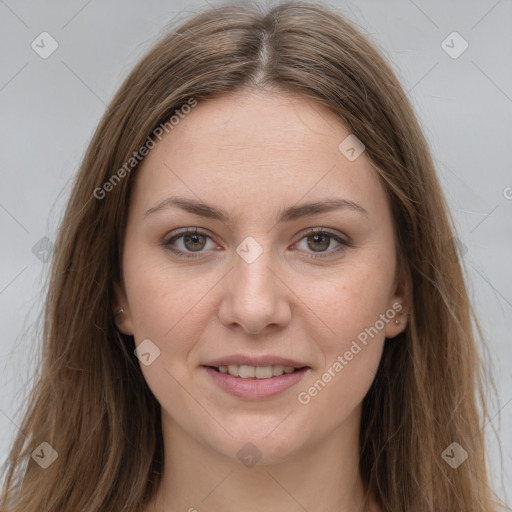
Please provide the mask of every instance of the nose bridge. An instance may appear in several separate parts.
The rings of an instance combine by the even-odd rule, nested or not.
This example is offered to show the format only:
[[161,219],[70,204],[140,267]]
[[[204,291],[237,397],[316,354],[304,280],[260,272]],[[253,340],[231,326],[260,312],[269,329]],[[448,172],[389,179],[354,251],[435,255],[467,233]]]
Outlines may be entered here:
[[273,301],[274,297],[274,284],[271,280],[276,278],[269,268],[274,264],[271,243],[271,237],[260,237],[256,238],[249,236],[244,239],[236,249],[237,257],[235,260],[235,274],[234,278],[235,292],[239,295],[238,299],[244,304],[256,306],[260,303],[260,307]]
[[283,324],[289,321],[290,309],[287,303],[286,288],[280,283],[275,274],[276,270],[279,266],[271,245],[271,237],[247,237],[238,245],[234,259],[234,268],[231,274],[221,310],[221,320],[226,324],[238,323],[248,332],[257,333],[263,330],[270,324]]

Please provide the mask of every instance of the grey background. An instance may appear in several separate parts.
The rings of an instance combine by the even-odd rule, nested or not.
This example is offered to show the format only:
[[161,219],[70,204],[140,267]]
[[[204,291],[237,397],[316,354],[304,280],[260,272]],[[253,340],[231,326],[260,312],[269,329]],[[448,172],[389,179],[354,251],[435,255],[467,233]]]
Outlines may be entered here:
[[[44,236],[53,241],[70,189],[70,183],[102,113],[125,76],[173,18],[175,23],[203,7],[206,2],[162,1],[118,1],[78,0],[66,2],[0,0],[0,113],[1,166],[0,223],[2,238],[0,253],[0,306],[2,325],[0,344],[2,359],[0,406],[0,457],[2,463],[21,419],[16,411],[24,402],[38,342],[33,323],[41,309],[42,291],[50,261],[44,262]],[[483,426],[489,442],[489,463],[497,494],[510,505],[503,483],[512,480],[512,282],[510,269],[512,248],[512,171],[511,161],[512,109],[512,4],[511,0],[453,1],[400,0],[347,2],[341,0],[329,2],[366,31],[391,62],[414,105],[429,142],[445,192],[457,223],[471,295],[488,341],[485,362],[496,382],[499,399],[488,403],[493,421]],[[60,46],[48,59],[42,59],[30,45],[44,30],[50,33]],[[468,42],[469,48],[456,59],[447,54],[440,44],[455,30]],[[447,40],[453,51],[461,48],[460,42]]]

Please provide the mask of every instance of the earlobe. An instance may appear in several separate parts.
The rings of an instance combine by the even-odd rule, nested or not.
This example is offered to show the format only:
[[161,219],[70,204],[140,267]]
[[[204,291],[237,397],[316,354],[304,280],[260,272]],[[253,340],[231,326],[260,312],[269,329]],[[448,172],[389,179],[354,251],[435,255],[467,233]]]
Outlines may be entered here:
[[393,338],[405,330],[407,326],[409,309],[409,302],[407,298],[408,294],[404,276],[402,275],[400,278],[395,290],[395,293],[391,299],[385,316],[390,319],[386,325],[385,334],[386,338]]
[[386,338],[393,338],[395,337],[406,329],[408,320],[408,310],[407,305],[401,302],[397,301],[392,304],[392,308],[388,309],[389,315],[391,318],[394,312],[394,317],[389,321],[386,327]]
[[115,300],[114,303],[114,310],[112,313],[115,324],[118,330],[124,334],[129,335],[133,335],[133,331],[131,319],[128,307],[125,293],[119,283],[115,282],[114,285]]
[[385,334],[385,338],[393,338],[405,330],[407,326],[408,316],[408,311],[407,302],[396,298],[391,304],[386,313],[386,316],[389,320],[386,325]]

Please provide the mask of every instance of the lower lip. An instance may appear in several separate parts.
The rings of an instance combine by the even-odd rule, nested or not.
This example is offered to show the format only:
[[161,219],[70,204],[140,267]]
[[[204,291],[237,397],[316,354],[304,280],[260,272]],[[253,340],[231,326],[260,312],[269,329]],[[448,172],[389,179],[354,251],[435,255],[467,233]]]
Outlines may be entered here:
[[229,393],[240,398],[253,399],[260,399],[269,398],[277,395],[296,384],[312,369],[306,368],[297,370],[290,374],[284,374],[280,376],[265,379],[249,378],[246,379],[219,372],[210,367],[203,367],[208,373],[220,388]]

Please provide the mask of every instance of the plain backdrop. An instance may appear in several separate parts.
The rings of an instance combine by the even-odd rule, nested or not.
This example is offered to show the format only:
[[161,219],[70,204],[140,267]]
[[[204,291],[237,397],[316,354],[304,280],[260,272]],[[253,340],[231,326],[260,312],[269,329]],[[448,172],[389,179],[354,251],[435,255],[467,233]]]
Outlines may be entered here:
[[[171,21],[172,26],[206,6],[206,1],[187,2],[178,0],[126,1],[75,0],[66,2],[0,0],[0,176],[0,222],[2,243],[0,250],[1,371],[0,416],[0,455],[2,463],[20,422],[19,409],[27,398],[27,387],[40,341],[30,330],[42,307],[42,292],[51,257],[51,245],[83,153],[107,104],[127,74]],[[337,0],[326,4],[338,9],[363,30],[388,58],[412,101],[431,148],[441,180],[456,222],[471,294],[488,342],[484,361],[496,383],[499,398],[488,401],[492,420],[483,427],[489,442],[489,463],[497,494],[510,505],[505,482],[512,482],[512,283],[510,267],[512,260],[512,2],[508,0],[438,1],[414,0],[367,0],[352,2]],[[53,45],[59,45],[51,55],[43,58]]]

